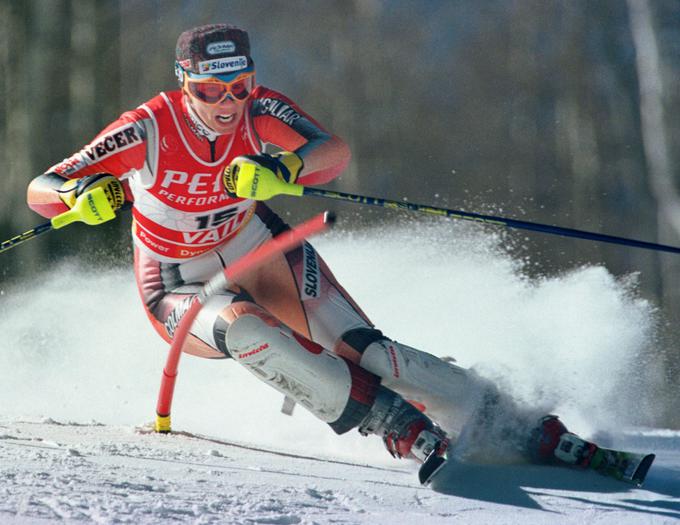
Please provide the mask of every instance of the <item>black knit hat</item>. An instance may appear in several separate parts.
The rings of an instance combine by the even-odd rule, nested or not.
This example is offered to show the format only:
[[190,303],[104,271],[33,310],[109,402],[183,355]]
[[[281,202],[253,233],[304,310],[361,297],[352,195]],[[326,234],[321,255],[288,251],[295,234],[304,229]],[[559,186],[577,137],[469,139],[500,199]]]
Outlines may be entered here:
[[184,72],[201,75],[227,75],[252,68],[253,62],[250,56],[250,46],[247,32],[231,25],[225,24],[214,24],[197,27],[183,32],[178,39],[176,49],[176,62]]

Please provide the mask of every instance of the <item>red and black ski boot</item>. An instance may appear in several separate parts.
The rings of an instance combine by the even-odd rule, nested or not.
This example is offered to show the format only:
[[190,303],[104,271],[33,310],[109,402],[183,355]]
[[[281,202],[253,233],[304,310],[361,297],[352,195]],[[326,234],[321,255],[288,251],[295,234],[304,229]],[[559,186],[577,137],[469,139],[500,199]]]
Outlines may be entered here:
[[567,430],[563,423],[554,415],[547,415],[540,419],[537,427],[532,430],[528,448],[528,452],[532,460],[537,463],[561,463],[588,468],[598,448],[595,444],[585,440]]
[[421,484],[426,485],[431,481],[437,471],[441,469],[447,460],[446,453],[449,441],[446,433],[427,416],[399,395],[385,387],[381,387],[376,397],[375,403],[359,428],[359,432],[365,435],[374,434],[382,436],[387,449],[394,458],[411,457],[422,463],[419,472],[419,480]]

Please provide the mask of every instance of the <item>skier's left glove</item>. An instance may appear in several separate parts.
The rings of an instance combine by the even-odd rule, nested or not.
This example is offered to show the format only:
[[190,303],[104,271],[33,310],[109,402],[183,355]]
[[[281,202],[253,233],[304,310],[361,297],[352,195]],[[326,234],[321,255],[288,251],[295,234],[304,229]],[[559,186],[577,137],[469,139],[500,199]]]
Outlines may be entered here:
[[[277,194],[274,188],[279,180],[291,184],[295,183],[304,165],[301,157],[294,152],[283,152],[272,155],[265,154],[237,156],[223,172],[223,183],[228,196],[260,200],[266,200]],[[257,175],[256,184],[244,181],[239,185],[239,171],[247,166],[254,169]]]

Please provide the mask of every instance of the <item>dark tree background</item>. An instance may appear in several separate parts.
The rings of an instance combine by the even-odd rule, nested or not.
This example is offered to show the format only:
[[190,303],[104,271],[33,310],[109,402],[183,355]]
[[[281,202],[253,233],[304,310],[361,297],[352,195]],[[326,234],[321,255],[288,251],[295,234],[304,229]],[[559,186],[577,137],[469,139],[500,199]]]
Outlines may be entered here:
[[[348,141],[354,154],[351,166],[332,186],[342,190],[483,212],[495,212],[517,218],[678,245],[680,241],[680,201],[678,197],[680,122],[673,118],[680,109],[680,4],[675,0],[221,0],[0,0],[0,165],[4,171],[0,181],[0,236],[3,240],[42,221],[24,205],[28,180],[83,146],[108,122],[163,90],[176,89],[173,73],[174,44],[180,31],[204,23],[227,21],[249,29],[259,82],[285,92],[319,120]],[[539,272],[551,273],[583,263],[605,264],[615,275],[640,271],[641,293],[660,304],[671,327],[680,314],[680,257],[533,234],[507,234],[522,256],[530,256]],[[14,279],[23,272],[49,268],[49,263],[67,255],[115,262],[129,259],[129,217],[98,229],[75,225],[68,235],[61,231],[2,255],[0,280]],[[289,211],[291,222],[322,208],[320,203],[277,201],[275,207]],[[393,217],[380,211],[350,209],[356,226]]]

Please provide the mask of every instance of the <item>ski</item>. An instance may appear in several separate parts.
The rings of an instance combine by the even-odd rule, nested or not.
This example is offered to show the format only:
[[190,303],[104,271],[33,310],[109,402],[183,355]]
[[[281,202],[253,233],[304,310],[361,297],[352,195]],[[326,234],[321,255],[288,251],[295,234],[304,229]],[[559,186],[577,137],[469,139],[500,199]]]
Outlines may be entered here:
[[[585,469],[594,471],[601,475],[624,482],[633,484],[639,487],[644,483],[647,474],[655,458],[655,454],[636,453],[596,447],[592,453],[590,460]],[[431,453],[419,469],[418,476],[421,485],[428,486],[447,463],[447,458]],[[564,463],[558,463],[554,465],[571,466]]]
[[608,477],[641,486],[655,458],[655,454],[647,454],[621,451],[598,447],[593,455],[588,468]]

